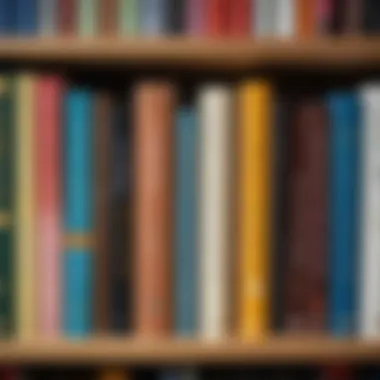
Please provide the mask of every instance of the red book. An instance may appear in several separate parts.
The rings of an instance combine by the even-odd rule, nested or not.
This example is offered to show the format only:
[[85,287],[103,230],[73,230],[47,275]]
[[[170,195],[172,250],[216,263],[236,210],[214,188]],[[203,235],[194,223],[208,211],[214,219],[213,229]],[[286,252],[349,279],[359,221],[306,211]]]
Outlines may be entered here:
[[76,31],[76,10],[77,0],[59,0],[58,6],[59,10],[58,16],[59,32],[60,35],[74,35]]
[[206,21],[205,19],[206,27],[206,34],[215,37],[228,35],[228,23],[229,15],[230,3],[237,0],[205,0],[206,4]]
[[252,13],[251,9],[252,5],[252,0],[234,0],[229,3],[230,6],[229,11],[229,33],[231,36],[242,37],[250,35],[251,27],[251,17]]

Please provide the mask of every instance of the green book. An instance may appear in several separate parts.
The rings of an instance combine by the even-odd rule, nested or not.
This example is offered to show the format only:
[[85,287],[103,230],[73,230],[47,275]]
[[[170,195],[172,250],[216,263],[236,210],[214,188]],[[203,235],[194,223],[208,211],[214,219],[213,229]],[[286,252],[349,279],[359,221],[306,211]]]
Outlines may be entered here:
[[79,26],[78,24],[79,35],[82,37],[92,37],[96,35],[98,31],[98,0],[78,0],[78,18]]
[[119,23],[119,31],[122,36],[130,36],[137,35],[139,30],[139,0],[118,0],[119,9],[118,13]]
[[14,169],[13,149],[14,145],[14,130],[13,113],[14,103],[13,78],[10,76],[0,76],[0,338],[8,338],[13,334],[14,328],[14,305],[13,301],[14,291],[14,271],[13,238],[13,205],[14,181],[13,177]]

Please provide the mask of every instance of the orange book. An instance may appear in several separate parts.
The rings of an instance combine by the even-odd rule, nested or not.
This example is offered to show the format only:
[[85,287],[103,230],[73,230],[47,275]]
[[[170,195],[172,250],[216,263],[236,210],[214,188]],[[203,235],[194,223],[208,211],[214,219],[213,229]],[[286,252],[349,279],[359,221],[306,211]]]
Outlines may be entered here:
[[134,95],[136,164],[135,173],[135,215],[136,219],[135,228],[135,265],[135,292],[136,332],[141,335],[152,336],[162,335],[168,333],[172,324],[172,292],[171,274],[173,230],[173,152],[175,96],[175,89],[168,82],[143,82],[136,86]]
[[238,103],[240,119],[238,133],[238,183],[237,194],[238,230],[237,234],[238,256],[238,279],[240,283],[237,290],[238,310],[238,319],[237,323],[238,335],[244,339],[258,339],[268,334],[270,314],[270,258],[272,234],[271,227],[271,179],[272,157],[272,91],[270,85],[263,81],[252,81],[245,82],[241,85],[238,94]]
[[312,37],[316,35],[318,30],[318,0],[297,0],[297,35],[302,38],[308,38]]

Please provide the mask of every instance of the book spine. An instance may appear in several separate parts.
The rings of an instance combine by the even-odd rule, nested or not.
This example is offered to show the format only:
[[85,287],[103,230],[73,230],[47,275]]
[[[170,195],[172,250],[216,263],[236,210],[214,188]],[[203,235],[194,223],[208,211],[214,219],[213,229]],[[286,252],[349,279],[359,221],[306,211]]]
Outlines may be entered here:
[[378,1],[372,0],[363,0],[364,2],[364,29],[365,33],[370,34],[377,34],[380,30],[380,5]]
[[172,285],[171,281],[172,271],[173,212],[172,200],[174,173],[172,151],[174,135],[174,123],[175,89],[167,82],[143,82],[136,87],[134,95],[135,123],[136,127],[135,134],[136,158],[135,165],[135,213],[136,217],[135,234],[135,265],[135,292],[136,332],[143,336],[155,336],[166,335],[172,327]]
[[100,34],[106,36],[115,36],[118,32],[118,14],[117,16],[118,8],[118,0],[100,0],[99,7],[100,29]]
[[[345,11],[342,16],[343,18],[343,32],[347,34],[358,34],[362,32],[364,28],[364,4],[362,0],[347,0],[345,7]],[[379,19],[380,22],[380,16]]]
[[333,33],[334,14],[334,10],[335,0],[317,0],[317,31],[319,35],[327,35]]
[[199,294],[198,319],[200,336],[211,340],[218,339],[226,335],[228,320],[228,290],[227,292],[229,237],[229,185],[230,181],[228,168],[232,149],[230,145],[232,134],[230,120],[232,116],[232,94],[227,86],[214,84],[202,87],[199,96],[200,127],[199,132],[199,189],[198,194],[199,198],[198,209],[199,258],[198,262],[199,278]]
[[186,0],[186,33],[190,35],[200,35],[204,34],[205,30],[205,0]]
[[14,89],[13,78],[2,76],[0,80],[0,180],[0,267],[0,281],[1,285],[0,300],[0,338],[8,338],[14,335],[14,297],[15,293],[14,282],[14,272],[15,262],[13,237],[14,239],[14,201],[13,197],[14,187],[14,159],[13,155],[14,139]]
[[17,3],[16,8],[16,15],[17,33],[23,35],[35,35],[37,32],[37,0],[13,0]]
[[58,0],[58,8],[59,12],[58,14],[59,34],[65,36],[74,36],[77,32],[77,0]]
[[229,1],[227,0],[205,0],[205,10],[206,16],[205,23],[207,35],[215,37],[224,36],[228,34],[228,13],[229,9],[228,5]]
[[57,32],[57,28],[58,4],[58,0],[38,0],[38,30],[40,35],[47,36],[54,36]]
[[244,37],[250,35],[251,25],[251,8],[253,4],[251,0],[236,0],[229,2],[229,35],[237,37]]
[[167,4],[167,10],[168,14],[167,18],[168,28],[168,33],[175,35],[182,34],[185,29],[185,0],[166,0]]
[[176,221],[177,219],[176,262],[176,329],[179,335],[191,336],[196,333],[197,305],[197,235],[196,231],[197,189],[197,153],[198,151],[196,110],[189,106],[184,106],[179,109],[177,116],[176,146],[177,158],[177,171],[176,176],[177,182],[176,186],[177,210]]
[[192,369],[174,370],[168,369],[160,372],[159,377],[160,380],[198,380],[200,377],[196,370]]
[[133,378],[132,374],[123,369],[119,368],[106,368],[101,370],[99,376],[99,380],[132,380]]
[[296,30],[296,0],[277,0],[275,22],[275,30],[276,30],[275,34],[278,36],[287,38],[294,37]]
[[38,80],[36,86],[36,116],[39,121],[36,126],[36,173],[36,198],[37,218],[36,228],[39,276],[38,274],[38,329],[46,336],[58,336],[60,331],[61,279],[60,273],[61,247],[61,159],[61,153],[60,149],[61,143],[61,127],[60,123],[62,119],[63,81],[58,77],[45,77]]
[[253,29],[252,32],[253,35],[258,37],[273,36],[275,29],[275,20],[277,3],[276,0],[256,0],[254,6],[252,24]]
[[93,119],[93,95],[90,91],[79,88],[73,88],[66,94],[65,105],[65,138],[66,144],[65,161],[65,233],[64,274],[64,300],[63,304],[64,332],[70,337],[81,337],[86,335],[91,331],[92,325],[93,296],[92,292],[93,286],[93,253],[92,234],[94,221],[93,198],[93,135],[92,131]]
[[118,11],[119,21],[119,28],[121,35],[136,35],[139,33],[140,25],[140,0],[119,0],[119,7]]
[[15,130],[16,136],[16,150],[15,154],[16,168],[16,237],[15,241],[16,267],[15,277],[16,281],[16,324],[17,336],[21,339],[28,339],[35,336],[37,331],[36,310],[36,240],[35,225],[36,221],[35,198],[35,143],[34,138],[36,130],[35,103],[35,92],[36,78],[32,75],[23,73],[16,77],[16,105],[15,110],[16,126]]
[[167,21],[167,0],[141,0],[141,33],[145,35],[162,35],[166,33],[168,28]]
[[357,204],[357,176],[358,154],[358,137],[359,111],[358,100],[355,94],[350,92],[336,92],[329,95],[329,107],[331,123],[331,197],[330,211],[331,237],[330,268],[331,272],[330,295],[330,327],[334,335],[343,336],[353,333],[356,317],[355,312],[356,306],[355,301],[355,276],[357,240],[357,216],[356,212]]
[[241,86],[239,103],[240,107],[241,122],[239,130],[239,171],[240,178],[238,186],[240,190],[238,203],[239,223],[238,244],[240,289],[239,290],[239,335],[244,339],[257,339],[266,335],[269,331],[269,312],[270,284],[269,261],[271,250],[271,175],[271,168],[273,125],[271,118],[273,101],[269,84],[258,81],[248,81]]
[[380,237],[378,233],[378,222],[380,219],[380,203],[379,199],[380,189],[380,182],[378,176],[380,169],[380,156],[378,149],[380,142],[380,130],[377,122],[380,116],[380,86],[377,84],[366,84],[361,88],[360,97],[362,112],[361,145],[362,149],[361,180],[362,186],[361,202],[362,206],[361,224],[360,228],[361,232],[360,266],[361,270],[360,280],[360,301],[359,332],[362,337],[372,339],[380,336],[380,277],[378,274],[378,268],[380,264],[380,259],[378,253],[380,250]]
[[77,29],[81,37],[94,37],[97,33],[98,24],[97,26],[98,17],[98,10],[97,8],[98,2],[94,0],[79,0],[78,5],[78,25]]
[[297,0],[297,33],[298,37],[305,38],[309,38],[315,36],[317,33],[317,27],[318,5],[317,0]]

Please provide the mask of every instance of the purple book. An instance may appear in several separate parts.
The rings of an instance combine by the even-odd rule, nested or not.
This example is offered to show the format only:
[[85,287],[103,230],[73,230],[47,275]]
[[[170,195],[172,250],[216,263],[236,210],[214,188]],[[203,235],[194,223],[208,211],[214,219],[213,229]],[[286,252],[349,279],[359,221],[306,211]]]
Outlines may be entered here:
[[186,34],[191,35],[201,35],[204,33],[205,27],[204,23],[205,17],[204,18],[205,12],[205,6],[206,0],[186,0],[186,26],[185,30]]

